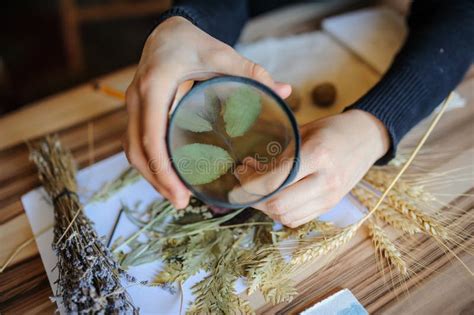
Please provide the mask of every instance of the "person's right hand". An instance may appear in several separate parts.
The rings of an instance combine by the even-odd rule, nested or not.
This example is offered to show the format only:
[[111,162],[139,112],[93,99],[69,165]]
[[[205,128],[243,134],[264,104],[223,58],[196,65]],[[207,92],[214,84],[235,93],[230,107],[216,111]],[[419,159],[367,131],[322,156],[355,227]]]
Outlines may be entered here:
[[169,112],[174,99],[179,99],[186,91],[190,89],[194,80],[203,80],[221,74],[248,77],[261,82],[271,88],[284,99],[291,94],[291,87],[287,84],[278,83],[274,82],[268,72],[258,65],[241,56],[231,47],[213,38],[182,17],[171,17],[159,25],[151,34],[145,44],[135,76],[126,93],[126,99],[128,115],[128,125],[124,145],[125,152],[130,163],[166,198],[172,202],[175,207],[184,208],[189,202],[190,193],[174,172],[171,166],[165,142],[165,137]]

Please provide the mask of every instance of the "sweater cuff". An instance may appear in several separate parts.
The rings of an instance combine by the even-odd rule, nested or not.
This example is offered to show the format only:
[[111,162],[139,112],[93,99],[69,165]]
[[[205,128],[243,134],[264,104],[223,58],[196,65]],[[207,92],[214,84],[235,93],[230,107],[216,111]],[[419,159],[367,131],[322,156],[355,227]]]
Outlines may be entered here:
[[[416,73],[407,65],[400,65],[390,69],[384,76],[380,82],[354,104],[345,110],[356,109],[363,110],[370,113],[380,120],[387,129],[391,140],[391,144],[387,153],[374,164],[378,165],[384,165],[394,158],[398,144],[406,133],[423,118],[431,112],[429,104],[422,104],[428,94],[425,84],[421,81]],[[426,109],[424,113],[420,113],[420,107]]]
[[176,16],[179,16],[185,18],[196,26],[203,30],[207,28],[202,22],[206,19],[201,18],[198,13],[191,9],[186,7],[176,6],[175,6],[161,14],[158,19],[156,24],[157,26],[169,18]]

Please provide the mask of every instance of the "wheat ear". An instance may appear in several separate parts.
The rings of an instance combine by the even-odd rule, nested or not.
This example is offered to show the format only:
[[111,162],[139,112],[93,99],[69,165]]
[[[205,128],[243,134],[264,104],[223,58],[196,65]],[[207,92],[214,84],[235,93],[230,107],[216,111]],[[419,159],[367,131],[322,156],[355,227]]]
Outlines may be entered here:
[[325,239],[315,242],[303,247],[297,249],[293,255],[290,263],[297,265],[302,264],[322,255],[330,253],[339,248],[350,240],[357,230],[359,226],[355,225],[350,225],[342,230],[341,232],[334,235]]
[[433,236],[439,236],[444,239],[450,238],[447,231],[437,220],[423,212],[407,202],[399,198],[394,194],[390,194],[387,199],[387,203],[394,209],[409,218],[419,226],[423,230],[427,233]]
[[374,223],[373,220],[367,221],[367,226],[369,230],[369,234],[371,237],[375,248],[377,252],[381,253],[381,256],[385,258],[389,263],[391,265],[395,267],[401,274],[406,275],[408,274],[408,269],[405,262],[402,258],[401,252],[397,248],[380,226]]
[[405,216],[400,214],[400,213],[387,205],[383,205],[378,211],[376,211],[374,215],[381,220],[401,231],[410,235],[414,235],[414,234],[422,232],[419,226],[417,225]]
[[[412,221],[412,220],[389,206],[384,202],[376,212],[374,212],[374,216],[387,223],[397,229],[405,233],[412,235],[418,233],[422,231],[415,222]],[[376,201],[375,193],[367,191],[367,188],[358,187],[356,186],[350,193],[364,206],[369,209],[373,207]]]

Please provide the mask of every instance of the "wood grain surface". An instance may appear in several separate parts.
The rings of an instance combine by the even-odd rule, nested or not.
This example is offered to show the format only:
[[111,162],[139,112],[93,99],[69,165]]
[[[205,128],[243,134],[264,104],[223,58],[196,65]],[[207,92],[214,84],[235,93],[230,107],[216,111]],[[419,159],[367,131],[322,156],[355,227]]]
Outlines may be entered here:
[[[34,139],[52,132],[57,132],[63,144],[71,150],[79,166],[84,167],[121,151],[121,137],[125,129],[127,118],[122,101],[95,92],[90,83],[31,105],[0,120],[0,263],[4,262],[15,249],[33,236],[27,219],[20,201],[20,196],[39,185],[33,164],[28,159],[28,151],[23,139]],[[474,299],[474,280],[451,255],[446,255],[433,240],[422,236],[416,239],[410,253],[413,259],[411,268],[417,271],[416,275],[407,279],[381,277],[380,269],[374,257],[372,245],[365,232],[361,230],[351,243],[343,248],[336,259],[328,267],[321,269],[321,261],[311,264],[296,276],[299,295],[292,303],[274,306],[265,305],[259,296],[250,297],[253,304],[259,308],[259,313],[268,314],[280,313],[287,314],[296,313],[342,288],[349,288],[372,314],[472,314]],[[36,245],[33,241],[18,255],[0,276],[0,314],[52,314],[56,308],[49,298],[52,294]],[[452,154],[442,155],[436,158],[423,157],[423,167],[440,171],[474,162],[473,150],[474,144],[474,78],[468,77],[459,89],[467,102],[466,107],[446,114],[428,145],[436,152],[444,152],[449,148],[457,148]],[[470,195],[453,199],[447,196],[448,201],[466,213],[453,224],[463,225],[468,236],[457,246],[451,248],[473,271],[474,261],[472,256],[462,254],[461,245],[472,248],[474,229],[473,219],[474,200]],[[101,79],[109,85],[124,90],[132,78],[134,66]],[[473,193],[474,182],[450,184],[450,192],[454,194]],[[425,267],[421,268],[416,261],[422,261]],[[418,132],[414,131],[411,137],[416,138]],[[401,243],[408,241],[399,237]],[[410,138],[405,143],[410,144]]]

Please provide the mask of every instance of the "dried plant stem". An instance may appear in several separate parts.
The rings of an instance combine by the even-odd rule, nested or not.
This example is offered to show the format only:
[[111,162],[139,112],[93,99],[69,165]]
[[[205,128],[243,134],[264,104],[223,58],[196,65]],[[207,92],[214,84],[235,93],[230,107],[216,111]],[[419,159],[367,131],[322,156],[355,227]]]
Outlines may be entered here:
[[34,236],[24,242],[18,246],[14,252],[10,255],[0,269],[0,273],[2,273],[7,267],[11,262],[18,254],[20,252],[35,240],[35,238]]
[[381,253],[381,256],[386,258],[388,262],[398,270],[402,275],[408,275],[408,270],[405,262],[402,258],[401,252],[397,248],[394,243],[390,240],[382,228],[375,224],[373,220],[370,220],[366,223],[369,230],[369,234],[371,237],[376,250],[376,251]]
[[18,254],[36,239],[44,233],[52,228],[52,226],[50,225],[43,229],[27,240],[25,241],[17,247],[13,253],[7,258],[5,262],[0,269],[0,273],[2,273],[8,266]]

